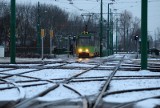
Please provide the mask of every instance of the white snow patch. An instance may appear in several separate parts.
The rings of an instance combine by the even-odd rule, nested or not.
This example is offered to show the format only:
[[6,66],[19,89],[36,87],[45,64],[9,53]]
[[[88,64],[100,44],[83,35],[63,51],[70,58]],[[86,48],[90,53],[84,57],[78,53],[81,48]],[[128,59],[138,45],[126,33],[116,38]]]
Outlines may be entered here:
[[97,70],[90,70],[92,71],[88,71],[88,72],[81,75],[78,77],[97,77],[106,76],[110,75],[111,71],[107,71]]
[[17,66],[37,66],[41,64],[39,64],[17,64]]
[[125,80],[115,80],[111,81],[111,85],[109,90],[110,92],[113,91],[123,90],[132,89],[144,88],[159,87],[160,85],[160,79],[148,79],[150,80],[146,79],[129,79]]
[[151,72],[147,70],[143,70],[139,71],[117,71],[115,75],[116,76],[143,76],[148,75],[146,76],[153,75],[160,75],[160,72]]
[[44,85],[40,85],[38,86],[26,87],[24,88],[26,96],[26,98],[30,98],[38,94],[52,86],[54,86],[54,84],[48,84]]
[[14,75],[14,76],[7,78],[6,79],[12,82],[21,81],[28,81],[32,79],[30,78],[28,78],[17,76]]
[[80,67],[93,67],[97,65],[90,65],[83,63],[84,64],[75,63],[71,63],[73,64],[68,64],[63,67],[77,67],[75,66]]
[[45,70],[41,70],[36,72],[32,72],[24,74],[24,75],[29,76],[30,76],[43,79],[47,79],[62,78],[67,78],[72,76],[77,73],[78,73],[78,70],[71,70],[57,69],[43,69]]
[[11,70],[4,73],[13,74],[17,74],[29,71],[32,71],[36,69],[14,69],[16,70]]
[[116,102],[121,103],[134,101],[147,98],[155,96],[158,96],[160,94],[160,90],[155,90],[151,91],[145,91],[141,92],[143,91],[139,92],[131,92],[118,94],[112,95],[107,96],[103,98],[104,101],[109,102]]
[[17,88],[12,88],[14,89],[1,90],[0,95],[0,101],[15,101],[19,99],[20,98],[20,94]]
[[158,105],[160,105],[160,99],[150,99],[146,100],[139,102],[135,105],[134,104],[134,108],[154,108]]
[[80,96],[73,91],[66,88],[61,85],[59,87],[45,95],[46,96],[44,96],[37,99],[43,101],[41,100],[45,101],[43,100],[48,101],[53,101],[58,100],[72,98],[76,98]]
[[46,67],[59,66],[65,64],[63,63],[64,64],[60,63],[55,63],[53,64],[49,64],[45,65]]
[[101,84],[104,84],[104,81],[96,81],[92,82],[85,82],[81,83],[83,82],[70,83],[67,85],[73,88],[79,92],[83,95],[91,95],[95,94],[99,92],[99,88],[103,85]]
[[3,71],[8,70],[13,68],[0,68],[0,71]]

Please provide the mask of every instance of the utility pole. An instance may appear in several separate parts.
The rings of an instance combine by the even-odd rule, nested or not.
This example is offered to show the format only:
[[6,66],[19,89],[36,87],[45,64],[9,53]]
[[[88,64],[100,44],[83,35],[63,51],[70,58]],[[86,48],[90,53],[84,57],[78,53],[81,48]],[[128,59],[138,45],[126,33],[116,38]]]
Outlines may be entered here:
[[110,54],[111,56],[114,52],[113,51],[113,14],[111,10],[111,20],[110,24],[111,22],[110,27],[111,25],[110,30],[111,28],[110,37],[110,45],[111,51],[110,49]]
[[141,32],[142,30],[141,35],[141,69],[145,70],[146,68],[147,70],[147,27],[148,29],[147,25],[148,26],[147,22],[148,16],[147,17],[148,9],[148,0],[141,0],[141,11],[142,9],[141,16]]
[[41,29],[41,45],[42,43],[41,48],[41,57],[43,61],[44,55],[44,39],[45,33],[44,29]]
[[113,11],[111,14],[111,20],[112,18],[111,23],[111,31],[112,29],[111,34],[111,44],[112,42],[111,47],[112,45],[111,50],[112,53],[111,53],[113,56],[114,52],[113,48],[114,50],[113,45]]
[[11,0],[11,18],[10,31],[11,29],[10,33],[10,37],[11,41],[10,46],[10,54],[11,58],[10,56],[10,62],[11,64],[15,64],[15,59],[16,51],[15,42],[15,38],[16,24],[16,10],[15,9],[16,5],[15,0]]
[[41,40],[40,31],[40,3],[38,1],[38,6],[37,19],[37,51],[39,55],[40,53],[40,44]]
[[101,12],[100,23],[100,56],[101,58],[103,54],[102,53],[102,44],[103,30],[103,1],[101,0],[101,10],[100,14]]

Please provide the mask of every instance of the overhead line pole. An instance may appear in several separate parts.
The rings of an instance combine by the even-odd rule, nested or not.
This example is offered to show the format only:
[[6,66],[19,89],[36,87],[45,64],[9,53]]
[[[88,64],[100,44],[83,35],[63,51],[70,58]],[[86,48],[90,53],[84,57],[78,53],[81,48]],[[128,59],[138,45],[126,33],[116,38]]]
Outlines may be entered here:
[[108,3],[108,21],[107,34],[107,56],[111,55],[110,54],[110,11],[109,13],[110,10],[110,6],[109,8],[110,4],[111,4],[113,3]]
[[100,57],[102,57],[102,44],[103,30],[103,1],[101,0],[101,11],[100,24]]
[[110,44],[111,48],[111,52],[110,55],[113,55],[114,54],[113,47],[113,15],[111,10],[111,25],[110,30],[111,28],[110,36],[110,40],[111,44],[110,42],[111,46]]
[[148,7],[148,0],[141,0],[141,12],[142,10],[141,15],[141,69],[145,70],[146,68],[147,70],[147,25],[148,27],[147,20],[148,15],[147,17]]
[[10,22],[11,20],[10,27],[10,41],[11,39],[10,48],[10,54],[11,58],[10,56],[10,62],[11,64],[15,64],[15,57],[16,53],[15,40],[16,25],[16,10],[15,9],[16,5],[15,0],[11,0],[11,9],[10,7],[11,11],[11,18]]

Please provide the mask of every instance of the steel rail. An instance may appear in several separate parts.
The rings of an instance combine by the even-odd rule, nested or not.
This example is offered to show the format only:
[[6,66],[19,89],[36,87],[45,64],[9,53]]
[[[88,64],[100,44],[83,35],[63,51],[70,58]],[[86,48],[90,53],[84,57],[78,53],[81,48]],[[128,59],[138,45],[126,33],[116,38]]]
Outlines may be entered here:
[[59,87],[60,83],[69,83],[70,80],[86,72],[87,72],[92,69],[98,66],[100,65],[98,65],[96,66],[95,66],[84,71],[72,76],[73,77],[68,78],[61,82],[60,82],[46,90],[43,91],[43,93],[41,93],[35,96],[30,99],[27,99],[21,102],[14,106],[14,108],[25,108],[29,106],[27,105],[31,105],[32,102],[30,101],[32,101],[36,98],[42,96],[43,96],[56,88]]
[[33,96],[33,97],[22,101],[14,106],[13,108],[27,108],[33,103],[36,98],[41,97],[45,95],[49,92],[59,87],[59,84],[55,84],[57,85],[52,86],[46,90],[43,91],[35,96]]
[[160,87],[150,87],[148,88],[143,88],[131,89],[125,90],[121,90],[110,92],[105,92],[103,95],[103,97],[110,95],[121,94],[122,93],[135,92],[146,91],[159,90],[160,90]]
[[108,88],[111,81],[113,77],[119,68],[121,63],[122,63],[123,60],[125,56],[123,56],[113,71],[108,78],[107,78],[105,83],[101,91],[98,95],[96,99],[95,100],[95,104],[94,102],[93,108],[96,108],[98,105],[100,101],[101,100],[104,93],[107,89]]
[[75,75],[71,76],[71,77],[66,79],[61,82],[60,82],[46,90],[42,91],[45,93],[41,93],[35,96],[30,99],[25,100],[21,102],[14,106],[14,108],[25,108],[29,106],[27,105],[31,105],[32,101],[36,98],[40,96],[43,96],[53,90],[59,87],[60,83],[66,83],[66,84],[70,82],[73,78],[78,77],[78,76],[87,72],[101,65],[103,63],[99,63],[99,64],[95,66],[81,72]]
[[0,80],[7,83],[7,84],[11,84],[15,86],[12,88],[17,88],[19,92],[19,96],[20,96],[19,100],[24,99],[25,95],[23,88],[19,86],[15,83],[11,82],[7,80],[3,79],[0,78]]
[[[123,103],[112,108],[130,108],[128,106],[135,104],[135,103],[143,101],[149,99],[156,98],[160,98],[160,94],[159,96],[155,96],[142,99],[141,99],[134,101],[126,103]],[[157,108],[159,108],[158,106]]]
[[87,98],[85,97],[83,97],[83,95],[76,90],[71,87],[70,87],[65,84],[63,84],[63,86],[73,91],[79,95],[81,97],[82,97],[82,102],[84,107],[82,108],[88,108],[88,103],[89,103]]
[[[51,91],[57,88],[58,86],[59,88],[60,83],[57,83],[57,84],[53,86],[46,90],[45,90],[37,95],[29,99],[27,99],[21,102],[14,106],[14,107],[18,108],[22,108],[26,107],[31,104],[32,104],[32,101],[36,98],[40,96],[44,96],[45,95]],[[92,69],[101,65],[99,63],[98,65],[88,69],[84,71],[72,76],[73,77],[68,78],[61,82],[65,83],[69,83],[70,80],[86,72],[87,72]]]

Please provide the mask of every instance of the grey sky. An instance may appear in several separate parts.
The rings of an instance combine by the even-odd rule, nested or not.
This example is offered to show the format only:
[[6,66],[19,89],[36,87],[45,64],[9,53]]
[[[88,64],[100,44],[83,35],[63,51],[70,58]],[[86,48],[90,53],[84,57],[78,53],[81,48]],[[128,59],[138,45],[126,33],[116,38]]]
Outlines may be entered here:
[[[28,3],[35,4],[39,1],[41,3],[51,4],[56,5],[67,11],[79,14],[83,13],[92,12],[99,13],[100,11],[100,0],[72,0],[73,2],[73,4],[70,4],[69,2],[70,0],[36,0],[16,0],[17,3],[24,3],[24,4]],[[148,28],[149,34],[155,35],[154,34],[154,32],[158,26],[160,29],[160,0],[148,0]],[[126,9],[127,10],[131,12],[134,17],[137,16],[139,18],[141,18],[141,0],[115,0],[116,2],[111,6],[109,6],[113,9],[118,9],[118,11],[116,12],[120,13]],[[102,0],[104,1],[103,8],[103,12],[106,13],[107,13],[108,10],[107,9],[108,3],[112,1],[110,0]],[[107,17],[105,14],[104,17]]]

